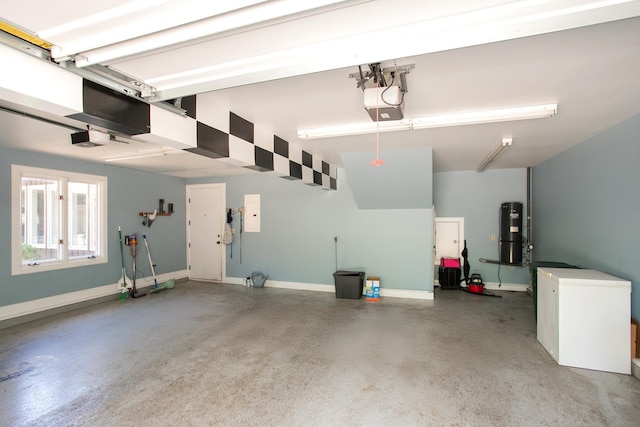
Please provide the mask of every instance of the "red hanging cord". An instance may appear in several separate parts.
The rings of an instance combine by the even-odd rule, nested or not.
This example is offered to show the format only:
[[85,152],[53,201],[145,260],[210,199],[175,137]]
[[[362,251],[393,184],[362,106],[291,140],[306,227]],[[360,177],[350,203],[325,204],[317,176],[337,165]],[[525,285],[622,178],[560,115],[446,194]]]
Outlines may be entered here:
[[379,86],[376,86],[376,160],[371,161],[369,165],[378,167],[384,164],[384,160],[379,159],[379,96],[378,94]]

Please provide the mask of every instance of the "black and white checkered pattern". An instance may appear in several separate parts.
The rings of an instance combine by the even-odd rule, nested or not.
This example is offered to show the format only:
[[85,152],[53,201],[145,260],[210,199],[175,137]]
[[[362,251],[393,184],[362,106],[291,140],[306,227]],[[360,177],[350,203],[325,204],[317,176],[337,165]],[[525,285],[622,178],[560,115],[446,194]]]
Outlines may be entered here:
[[292,180],[299,180],[308,185],[319,186],[328,190],[337,190],[337,168],[277,136],[258,128],[251,122],[230,111],[228,129],[221,130],[197,121],[197,148],[187,149],[189,151],[262,172],[273,172],[285,179]]

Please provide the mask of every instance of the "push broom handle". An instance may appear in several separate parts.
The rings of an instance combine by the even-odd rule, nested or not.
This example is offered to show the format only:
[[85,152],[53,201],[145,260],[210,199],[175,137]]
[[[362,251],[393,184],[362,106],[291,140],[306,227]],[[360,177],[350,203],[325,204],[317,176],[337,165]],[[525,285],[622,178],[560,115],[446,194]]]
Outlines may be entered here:
[[157,287],[158,285],[156,278],[155,270],[154,268],[149,249],[145,234],[143,234],[143,238],[145,246],[147,251],[148,259],[152,273],[154,281],[155,286]]

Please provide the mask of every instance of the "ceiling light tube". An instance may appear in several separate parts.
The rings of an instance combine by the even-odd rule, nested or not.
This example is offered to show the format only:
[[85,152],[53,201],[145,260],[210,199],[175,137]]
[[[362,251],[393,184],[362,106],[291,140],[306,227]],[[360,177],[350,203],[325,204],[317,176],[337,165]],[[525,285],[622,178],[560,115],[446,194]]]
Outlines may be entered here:
[[[540,105],[469,112],[419,117],[397,121],[389,121],[379,122],[379,132],[454,126],[486,123],[551,117],[557,113],[557,104],[544,104]],[[374,133],[378,130],[375,122],[361,123],[319,128],[298,129],[298,139],[311,139]]]
[[499,157],[500,157],[505,150],[511,147],[513,139],[511,138],[503,138],[500,144],[494,148],[477,168],[477,172],[482,172],[489,166]]
[[403,120],[401,121],[386,121],[377,123],[375,122],[369,122],[336,126],[332,127],[315,128],[307,129],[299,129],[297,134],[299,139],[311,139],[332,137],[374,133],[377,131],[384,132],[410,129],[410,123]]
[[412,129],[417,129],[476,124],[518,120],[542,118],[554,116],[557,110],[557,104],[540,105],[479,111],[449,114],[423,117],[419,117],[411,119]]
[[159,149],[151,149],[118,153],[110,154],[106,154],[101,157],[101,160],[105,162],[111,162],[131,160],[148,158],[152,157],[156,157],[168,155],[185,153],[185,151],[178,149],[172,149],[163,148]]

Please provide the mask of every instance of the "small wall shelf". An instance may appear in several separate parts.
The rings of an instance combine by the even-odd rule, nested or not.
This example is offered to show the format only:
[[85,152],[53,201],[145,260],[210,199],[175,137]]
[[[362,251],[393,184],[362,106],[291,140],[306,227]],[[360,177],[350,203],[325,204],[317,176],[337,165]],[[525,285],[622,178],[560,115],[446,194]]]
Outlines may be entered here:
[[[171,216],[172,214],[173,213],[166,212],[164,213],[156,213],[156,216]],[[145,217],[153,214],[153,212],[140,212],[139,215]]]
[[526,267],[528,263],[507,263],[496,260],[490,260],[482,258],[478,258],[481,263],[486,263],[504,265],[512,266],[517,267]]

